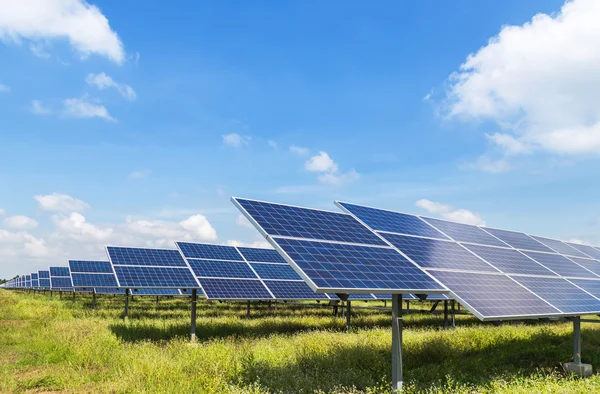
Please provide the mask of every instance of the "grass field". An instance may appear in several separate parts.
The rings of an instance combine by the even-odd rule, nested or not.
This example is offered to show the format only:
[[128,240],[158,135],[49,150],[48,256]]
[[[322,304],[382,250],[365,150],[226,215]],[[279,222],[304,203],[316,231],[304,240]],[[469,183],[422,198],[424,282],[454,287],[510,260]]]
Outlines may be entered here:
[[[280,305],[275,313],[264,306],[254,306],[251,318],[245,318],[245,304],[198,301],[198,343],[189,342],[189,305],[186,299],[163,299],[157,307],[154,298],[136,297],[131,304],[130,318],[126,321],[120,318],[124,298],[108,296],[99,298],[97,310],[90,310],[90,296],[78,295],[74,305],[67,296],[61,302],[57,297],[0,290],[0,393],[104,392],[117,393],[157,392],[170,393],[271,393],[279,392],[360,393],[388,392],[391,379],[391,320],[388,312],[354,309],[352,333],[344,333],[344,319],[332,316],[331,309]],[[565,393],[600,392],[600,374],[584,380],[561,373],[560,363],[572,360],[572,325],[568,323],[506,323],[500,326],[481,322],[470,316],[458,316],[455,330],[444,330],[442,316],[416,312],[405,315],[404,349],[405,393],[465,393],[478,392]],[[582,327],[583,361],[600,367],[600,326],[583,323]]]

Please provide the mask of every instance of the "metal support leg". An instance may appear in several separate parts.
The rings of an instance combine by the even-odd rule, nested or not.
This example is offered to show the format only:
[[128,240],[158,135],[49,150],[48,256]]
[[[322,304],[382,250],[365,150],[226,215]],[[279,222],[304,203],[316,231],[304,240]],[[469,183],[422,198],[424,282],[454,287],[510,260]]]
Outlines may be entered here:
[[191,298],[191,326],[190,337],[191,341],[195,341],[196,339],[196,316],[197,294],[197,290],[193,288]]
[[440,301],[435,301],[432,306],[430,310],[430,313],[433,313],[436,309],[439,304]]
[[92,309],[95,309],[96,305],[96,293],[95,288],[92,293]]
[[448,326],[448,300],[444,300],[444,328],[447,328]]
[[72,296],[72,303],[75,303],[75,291],[73,291]]
[[59,291],[59,299],[62,300],[62,291]]
[[410,302],[408,299],[406,302],[406,308],[408,312],[410,309]]
[[459,303],[457,303],[457,311],[460,312],[461,310],[461,304]]
[[346,302],[347,307],[346,310],[346,328],[347,332],[350,332],[351,330],[351,302],[352,301],[348,300]]
[[574,362],[577,366],[581,364],[581,346],[580,323],[580,316],[573,317],[573,325],[574,347]]
[[126,319],[128,318],[129,306],[129,298],[130,290],[128,289],[126,289],[125,294],[125,303],[124,318]]
[[402,315],[402,294],[392,294],[392,390],[399,393],[402,389],[403,380],[402,361],[402,332],[403,328]]
[[251,303],[248,299],[247,303],[247,307],[246,316],[249,317],[250,315],[250,311]]
[[[159,296],[156,296],[156,306],[160,305],[159,304]],[[193,292],[195,291],[194,289]]]
[[451,324],[452,328],[455,328],[455,301],[453,300],[451,300]]

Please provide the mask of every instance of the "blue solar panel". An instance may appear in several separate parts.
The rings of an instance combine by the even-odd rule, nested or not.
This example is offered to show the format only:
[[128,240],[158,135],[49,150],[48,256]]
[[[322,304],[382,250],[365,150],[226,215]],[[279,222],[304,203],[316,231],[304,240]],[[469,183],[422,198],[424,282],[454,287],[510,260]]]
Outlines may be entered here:
[[555,272],[559,275],[567,277],[594,278],[599,278],[591,272],[574,263],[562,255],[533,252],[522,252],[524,253],[546,267]]
[[507,245],[478,227],[476,226],[452,222],[431,218],[423,217],[423,219],[453,239],[459,242],[463,242],[481,244],[485,245],[506,247]]
[[220,260],[237,261],[243,261],[242,257],[238,252],[235,247],[229,246],[209,244],[205,244],[181,242],[176,242],[177,245],[186,258]]
[[586,291],[591,294],[598,298],[600,298],[600,280],[577,279],[570,279],[568,280]]
[[32,273],[31,275],[31,279],[34,280],[40,279],[39,278],[39,274],[37,273]]
[[131,292],[132,295],[157,296],[168,296],[181,295],[181,293],[179,289],[133,289]]
[[65,277],[52,277],[51,280],[51,288],[56,289],[68,289],[72,288],[71,278]]
[[117,287],[118,285],[114,273],[106,274],[101,274],[79,273],[71,273],[73,285],[75,287]]
[[237,278],[257,278],[246,262],[224,261],[200,260],[188,259],[188,262],[194,273],[198,277]]
[[569,257],[570,259],[588,270],[589,270],[600,276],[600,262],[596,261],[597,260],[592,260],[581,258],[573,257]]
[[50,278],[50,274],[49,271],[41,270],[39,272],[38,270],[39,279],[48,279]]
[[92,288],[87,288],[73,287],[73,291],[77,293],[91,293],[95,290]]
[[464,244],[467,248],[485,260],[493,265],[501,271],[505,273],[515,274],[538,275],[556,276],[557,275],[521,253],[513,249],[508,249],[468,244]]
[[117,247],[109,246],[107,249],[110,259],[113,265],[129,265],[152,266],[175,267],[188,267],[178,250],[162,249],[130,248],[128,247]]
[[234,199],[258,224],[267,234],[274,236],[296,237],[320,240],[326,240],[376,245],[384,245],[383,241],[350,215],[341,213],[302,208],[243,199]]
[[520,232],[510,231],[491,228],[484,227],[485,230],[498,238],[509,245],[517,249],[520,249],[534,251],[538,251],[552,253],[553,251],[536,240],[525,234]]
[[[376,295],[366,293],[368,294],[347,294],[348,300],[363,300],[367,301],[368,300],[372,300],[376,299]],[[380,298],[388,300],[387,299],[391,300],[391,294],[377,294],[377,296],[382,296],[388,298]],[[339,297],[334,294],[330,294],[329,296],[333,299],[338,299]]]
[[274,299],[260,280],[228,279],[204,278],[202,281],[202,285],[207,298],[210,299],[241,299],[245,300],[252,299]]
[[304,281],[288,281],[266,280],[264,282],[277,299],[308,299],[310,300],[325,299],[329,298],[324,294],[315,293]]
[[50,279],[39,279],[39,287],[46,288],[44,289],[49,289],[51,285],[50,283]]
[[533,238],[547,246],[560,254],[571,256],[580,257],[588,257],[576,249],[561,241],[537,236],[532,236]]
[[491,320],[495,318],[521,316],[548,316],[561,313],[560,311],[542,300],[520,285],[504,275],[435,271],[431,271],[431,274],[448,287],[459,298],[459,302],[464,303],[467,308],[485,320]]
[[110,262],[104,261],[89,261],[73,260],[69,260],[69,267],[72,274],[76,272],[81,273],[113,273],[112,266],[111,268]]
[[94,291],[98,294],[125,294],[126,289],[110,288],[98,288]]
[[393,245],[422,267],[429,268],[439,268],[454,269],[487,272],[496,272],[498,271],[456,243],[449,241],[442,241],[423,238],[390,234],[380,234]]
[[521,277],[512,277],[517,281],[539,296],[544,299],[564,313],[600,313],[600,301],[567,281],[567,280],[559,278],[551,278],[529,277],[523,276]]
[[417,216],[399,213],[391,211],[373,208],[357,205],[342,202],[338,202],[338,204],[374,230],[396,233],[443,239],[449,239]]
[[578,250],[582,252],[588,256],[595,259],[600,260],[600,251],[591,246],[572,243],[568,243],[569,245]]
[[68,267],[50,267],[50,276],[53,277],[66,277],[70,276],[70,272]]
[[255,263],[251,263],[252,268],[254,269],[260,278],[265,279],[274,279],[301,280],[300,275],[294,271],[292,267],[287,264],[271,264]]
[[242,247],[237,247],[238,251],[242,254],[247,261],[252,262],[262,262],[283,263],[287,264],[284,258],[276,251],[272,249],[265,249]]
[[197,288],[198,285],[189,268],[185,267],[171,267],[167,268],[163,267],[132,266],[114,265],[115,272],[121,287],[132,288]]
[[341,290],[402,290],[407,289],[444,290],[444,288],[394,250],[389,248],[330,243],[313,241],[272,238],[276,242],[315,285],[318,289],[328,292],[333,292]]

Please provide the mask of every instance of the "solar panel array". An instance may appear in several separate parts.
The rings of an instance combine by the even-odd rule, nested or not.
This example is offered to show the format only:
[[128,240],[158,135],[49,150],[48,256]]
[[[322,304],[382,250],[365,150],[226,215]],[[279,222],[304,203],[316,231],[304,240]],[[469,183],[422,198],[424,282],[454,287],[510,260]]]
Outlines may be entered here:
[[457,299],[482,319],[488,319],[600,313],[600,261],[600,250],[590,246],[571,244],[546,238],[532,236],[519,232],[495,229],[406,214],[341,202],[335,203],[382,237],[403,254],[432,275],[447,287]]
[[51,287],[50,278],[50,274],[49,270],[40,270],[39,272],[38,270],[38,275],[39,285],[40,289],[45,290],[49,290]]
[[118,284],[110,262],[104,261],[69,260],[68,264],[70,269],[73,286],[79,291],[91,291],[95,288],[114,288],[118,287]]
[[446,289],[420,268],[387,244],[384,240],[364,226],[350,215],[342,213],[311,209],[237,198],[231,200],[286,259],[308,284],[314,290],[321,293],[387,293],[394,292],[417,293],[444,293]]
[[49,267],[50,283],[50,290],[57,290],[70,291],[73,289],[69,267]]

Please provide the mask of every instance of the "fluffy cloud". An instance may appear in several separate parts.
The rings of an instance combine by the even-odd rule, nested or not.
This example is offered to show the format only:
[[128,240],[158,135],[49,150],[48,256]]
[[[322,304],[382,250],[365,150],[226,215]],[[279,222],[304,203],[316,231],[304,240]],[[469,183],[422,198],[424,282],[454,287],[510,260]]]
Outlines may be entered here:
[[236,219],[236,224],[239,226],[251,228],[255,228],[254,227],[243,214],[239,214]]
[[116,89],[122,96],[128,100],[132,101],[136,99],[137,97],[136,93],[132,87],[126,84],[117,83],[109,76],[103,72],[102,73],[96,74],[91,73],[87,75],[86,80],[85,80],[87,84],[94,86],[101,90],[112,88]]
[[38,195],[33,197],[38,203],[39,208],[46,211],[57,212],[77,212],[82,211],[90,207],[87,203],[66,194],[54,193],[47,195]]
[[438,202],[431,201],[426,199],[422,199],[415,202],[415,205],[431,213],[436,214],[445,219],[457,222],[475,225],[485,225],[485,221],[478,215],[466,209],[454,209],[452,206]]
[[295,145],[291,145],[289,148],[290,152],[294,153],[301,156],[305,156],[309,154],[309,149],[304,147],[302,147]]
[[268,140],[267,142],[268,146],[272,148],[273,149],[278,149],[278,145],[276,141],[272,140]]
[[112,228],[102,228],[87,222],[86,218],[80,213],[73,212],[69,215],[55,215],[54,219],[57,229],[60,234],[78,241],[104,241],[109,240],[114,231]]
[[11,259],[25,257],[34,259],[49,256],[50,251],[43,239],[37,238],[28,232],[22,231],[13,232],[1,229],[0,230],[0,257]]
[[313,156],[305,162],[305,169],[310,172],[318,173],[317,178],[321,183],[334,186],[338,186],[358,180],[360,175],[353,169],[346,173],[340,172],[338,166],[325,151],[320,151],[317,155]]
[[50,108],[46,107],[38,100],[33,100],[31,104],[31,112],[36,115],[48,115],[52,113],[52,111]]
[[177,223],[158,220],[135,220],[128,218],[124,229],[129,233],[153,238],[155,243],[159,245],[169,244],[175,241],[214,241],[218,238],[216,232],[205,216],[198,214],[189,217],[181,222]]
[[248,136],[243,136],[239,134],[235,133],[231,133],[231,134],[224,135],[222,136],[224,145],[232,147],[239,147],[244,145],[248,145],[252,137]]
[[97,117],[108,121],[115,122],[116,120],[109,114],[107,109],[103,105],[92,103],[83,98],[70,98],[63,101],[63,114],[65,117],[76,118],[92,118]]
[[18,216],[12,216],[8,217],[3,220],[4,225],[9,228],[21,230],[26,230],[35,228],[38,226],[38,222],[35,220],[26,216],[16,215]]
[[597,104],[600,90],[600,56],[598,50],[600,43],[600,2],[593,0],[573,0],[565,3],[560,12],[552,15],[538,14],[529,22],[521,26],[504,26],[498,35],[490,39],[488,44],[469,56],[457,72],[450,77],[450,87],[448,93],[449,116],[464,119],[489,119],[495,121],[502,131],[488,136],[488,140],[504,155],[519,155],[537,151],[565,155],[600,154],[600,108]]
[[0,216],[4,216],[6,213],[6,211],[4,209],[0,208]]
[[6,93],[10,92],[10,88],[7,86],[3,84],[0,84],[0,93]]
[[230,246],[249,247],[262,248],[269,249],[273,249],[273,247],[266,241],[261,241],[245,242],[237,240],[228,240],[225,244]]
[[66,38],[74,49],[84,58],[92,54],[98,54],[120,64],[125,60],[125,54],[122,43],[117,35],[111,28],[107,19],[96,6],[90,4],[83,0],[0,0],[0,39],[9,40],[19,43],[23,40],[29,40],[36,44],[43,40]]

